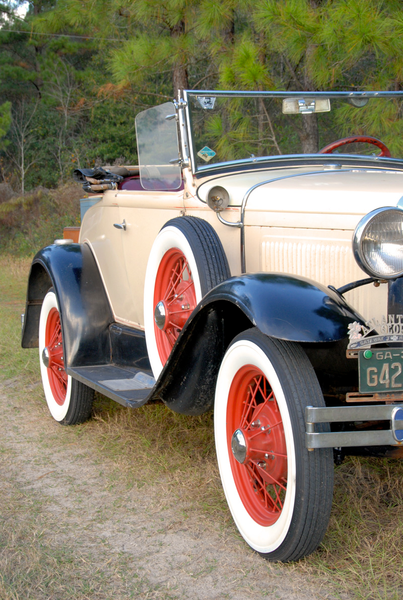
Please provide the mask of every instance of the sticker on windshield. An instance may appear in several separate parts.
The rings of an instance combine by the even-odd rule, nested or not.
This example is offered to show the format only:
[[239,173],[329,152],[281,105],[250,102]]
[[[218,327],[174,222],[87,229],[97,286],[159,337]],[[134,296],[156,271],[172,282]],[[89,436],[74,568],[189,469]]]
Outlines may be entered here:
[[205,110],[210,110],[214,109],[214,107],[216,99],[215,97],[197,97],[197,100],[200,106]]
[[200,158],[202,158],[205,162],[209,162],[216,154],[213,150],[206,146],[200,150],[197,154]]

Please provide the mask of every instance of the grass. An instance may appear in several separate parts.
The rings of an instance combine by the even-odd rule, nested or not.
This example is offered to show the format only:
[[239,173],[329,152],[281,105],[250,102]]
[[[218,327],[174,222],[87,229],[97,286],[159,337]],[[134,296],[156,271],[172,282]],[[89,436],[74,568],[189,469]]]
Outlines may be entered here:
[[[55,541],[55,532],[62,535],[60,524],[44,515],[34,495],[27,496],[11,481],[3,480],[1,492],[2,508],[1,512],[0,549],[0,598],[9,600],[31,598],[44,598],[51,597],[85,599],[91,594],[98,593],[103,589],[101,598],[109,598],[105,593],[105,579],[101,569],[90,571],[85,566],[86,558],[84,553],[77,551],[77,547],[66,543],[62,546]],[[113,589],[108,585],[110,594]]]
[[[52,447],[54,435],[68,443],[78,439],[91,445],[91,449],[111,465],[113,475],[110,485],[141,489],[146,493],[150,486],[159,487],[161,507],[186,498],[181,510],[201,513],[232,536],[234,529],[223,495],[215,462],[212,414],[194,418],[174,414],[161,404],[150,404],[134,411],[118,405],[99,395],[95,403],[93,420],[72,428],[57,428],[46,433],[44,443]],[[330,589],[334,594],[357,600],[396,600],[403,595],[403,556],[401,550],[403,535],[403,461],[351,457],[336,469],[336,481],[333,508],[330,523],[323,544],[313,555],[294,565],[285,566],[283,571],[316,578],[321,589]],[[78,553],[71,540],[61,551],[59,544],[49,545],[49,528],[58,524],[45,524],[40,507],[35,506],[35,500],[23,494],[11,481],[1,487],[0,562],[0,598],[7,600],[27,598],[58,598],[65,599],[104,598],[109,589],[104,569],[88,572],[87,555]],[[46,412],[40,387],[36,350],[28,351],[19,348],[20,326],[19,314],[23,309],[29,261],[2,256],[0,260],[0,378],[33,389],[31,396],[38,411]],[[112,580],[123,582],[126,569],[123,557],[112,575]],[[71,566],[81,574],[80,583],[68,573]],[[139,576],[137,591],[145,598],[144,582]],[[11,451],[3,447],[1,456],[5,457]],[[43,595],[31,593],[33,589],[43,591]],[[53,595],[46,595],[50,589],[59,591]],[[54,572],[62,574],[55,583]]]
[[13,377],[20,377],[23,372],[27,383],[38,379],[37,358],[37,350],[22,350],[21,345],[21,315],[24,311],[27,281],[31,261],[27,258],[16,258],[6,255],[1,257],[0,268],[0,317],[1,321],[0,346],[0,376],[4,379],[9,379]]
[[304,561],[305,566],[309,572],[331,575],[333,580],[338,582],[341,589],[349,589],[357,600],[395,600],[402,597],[403,589],[403,558],[401,550],[401,543],[403,532],[403,461],[394,460],[351,457],[336,469],[335,489],[332,513],[327,533],[320,550]]
[[[107,547],[98,542],[95,561],[85,547],[80,547],[76,540],[69,539],[67,528],[57,519],[53,519],[44,511],[35,494],[26,495],[11,481],[4,479],[0,493],[2,506],[0,516],[0,599],[5,600],[42,600],[57,599],[86,600],[90,598],[98,600],[124,600],[128,598],[158,598],[166,600],[171,598],[170,594],[158,593],[158,586],[153,586],[143,577],[134,572],[129,557],[121,554],[117,557],[111,557]],[[130,572],[130,582],[126,581]]]

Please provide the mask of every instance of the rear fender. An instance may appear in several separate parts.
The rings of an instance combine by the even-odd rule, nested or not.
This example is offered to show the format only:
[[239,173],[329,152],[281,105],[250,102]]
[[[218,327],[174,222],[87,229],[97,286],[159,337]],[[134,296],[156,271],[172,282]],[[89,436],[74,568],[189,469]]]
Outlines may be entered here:
[[78,365],[83,366],[87,364],[101,364],[110,361],[110,345],[108,329],[113,317],[96,262],[88,246],[83,244],[70,244],[66,245],[52,245],[40,250],[33,260],[29,277],[24,324],[22,335],[22,346],[25,348],[38,347],[39,318],[43,300],[49,289],[53,287],[57,297],[62,325],[65,359],[66,364],[71,367]]

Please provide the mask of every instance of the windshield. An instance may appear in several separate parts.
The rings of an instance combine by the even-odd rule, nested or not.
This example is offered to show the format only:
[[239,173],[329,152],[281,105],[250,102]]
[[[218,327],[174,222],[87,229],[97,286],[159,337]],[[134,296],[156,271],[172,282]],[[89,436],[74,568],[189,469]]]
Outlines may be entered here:
[[[315,154],[322,150],[331,153],[353,154],[365,156],[403,157],[403,113],[402,109],[403,93],[379,93],[375,92],[359,93],[338,92],[329,94],[272,92],[264,93],[212,92],[187,92],[184,97],[187,103],[187,116],[190,126],[190,153],[195,172],[229,161],[257,161],[263,157],[286,155]],[[351,138],[342,145],[332,144],[342,138]]]

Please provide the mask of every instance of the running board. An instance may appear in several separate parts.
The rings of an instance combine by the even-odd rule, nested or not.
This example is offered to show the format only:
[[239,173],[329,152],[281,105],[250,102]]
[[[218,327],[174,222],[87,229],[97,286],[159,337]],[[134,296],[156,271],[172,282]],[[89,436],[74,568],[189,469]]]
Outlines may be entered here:
[[121,404],[124,406],[134,408],[144,405],[150,397],[155,384],[155,380],[150,370],[141,369],[125,366],[123,367],[110,364],[100,365],[68,368],[67,373],[82,383]]

